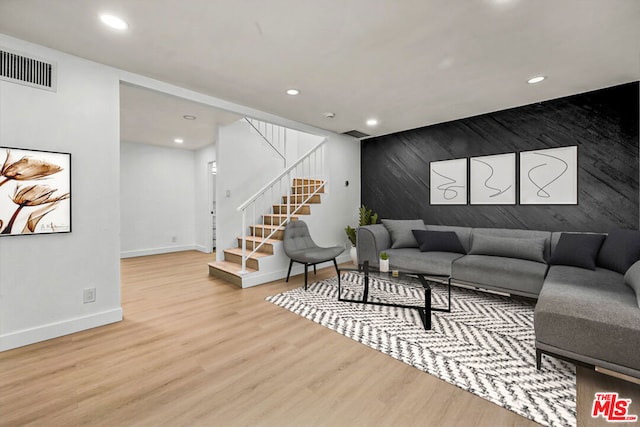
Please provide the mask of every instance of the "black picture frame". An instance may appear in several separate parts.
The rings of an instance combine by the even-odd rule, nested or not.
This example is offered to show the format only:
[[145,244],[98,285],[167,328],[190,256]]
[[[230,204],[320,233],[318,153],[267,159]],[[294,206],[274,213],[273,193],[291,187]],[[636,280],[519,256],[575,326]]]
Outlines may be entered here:
[[[517,153],[513,152],[471,157],[469,158],[469,205],[480,206],[516,205],[518,199],[517,172]],[[481,167],[477,168],[479,164]]]
[[458,158],[456,159],[442,160],[430,162],[429,180],[430,194],[430,205],[468,205],[468,165],[469,163],[467,158]]
[[[552,147],[534,150],[520,151],[519,156],[519,171],[520,176],[519,183],[519,205],[578,205],[579,191],[579,151],[577,145],[568,146]],[[545,174],[544,182],[536,182],[532,175],[537,170]],[[534,161],[528,160],[532,156],[538,156],[538,160]]]

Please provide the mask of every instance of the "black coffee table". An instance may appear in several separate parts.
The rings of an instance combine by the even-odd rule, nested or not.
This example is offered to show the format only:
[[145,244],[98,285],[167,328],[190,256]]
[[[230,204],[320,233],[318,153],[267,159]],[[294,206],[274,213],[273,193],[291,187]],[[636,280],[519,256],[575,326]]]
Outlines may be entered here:
[[[338,270],[338,301],[374,305],[396,307],[413,309],[417,310],[420,314],[425,330],[431,330],[431,314],[433,311],[444,312],[451,312],[451,279],[449,275],[433,274],[424,272],[420,273],[397,270],[392,270],[388,272],[380,272],[378,268],[368,266],[368,261],[366,261],[357,267],[343,267]],[[399,284],[410,286],[421,286],[425,291],[424,306],[418,305],[410,305],[373,301],[368,301],[369,291],[369,282],[371,277],[392,281],[400,279]],[[364,289],[362,299],[352,299],[342,298],[341,291],[341,281],[340,276],[342,272],[360,273],[364,275]],[[431,302],[431,283],[446,283],[448,290],[448,303],[446,308],[432,307]]]

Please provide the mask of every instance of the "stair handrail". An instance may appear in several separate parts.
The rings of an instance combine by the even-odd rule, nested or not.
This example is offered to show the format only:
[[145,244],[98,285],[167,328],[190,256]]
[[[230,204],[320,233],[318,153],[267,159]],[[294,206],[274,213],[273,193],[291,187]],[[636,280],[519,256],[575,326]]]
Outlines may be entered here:
[[244,210],[252,203],[280,180],[302,162],[327,142],[326,138],[319,143],[311,149],[304,154],[303,156],[282,172],[271,181],[259,190],[251,197],[237,208],[237,211],[241,211]]
[[[245,117],[244,119],[273,150],[278,156],[282,158],[285,168],[286,166],[287,160],[285,155],[265,136],[259,128],[254,125],[252,119]],[[286,129],[285,131],[285,151],[286,149]],[[271,123],[263,122],[262,123],[269,124]],[[272,124],[270,126],[278,126]],[[266,133],[266,128],[265,131]]]
[[[291,216],[298,212],[311,198],[322,190],[326,184],[326,179],[321,186],[313,185],[314,189],[311,193],[311,184],[309,180],[309,192],[305,194],[307,197],[300,203],[297,206],[292,212],[291,207],[291,172],[299,165],[303,164],[305,160],[309,159],[327,142],[327,138],[325,138],[277,176],[251,197],[236,209],[242,213],[242,257],[240,274],[246,274],[246,263],[247,259],[259,250],[264,244],[268,240],[279,231],[281,225],[285,225],[291,220]],[[265,237],[264,232],[264,222],[262,232],[262,240],[259,245],[253,244],[253,249],[248,255],[246,251],[247,230],[246,217],[247,210],[253,203],[254,207],[254,218],[255,216],[255,202],[281,181],[286,176],[288,181],[286,200],[287,200],[286,207],[287,217]],[[324,158],[321,158],[321,169],[324,170]]]

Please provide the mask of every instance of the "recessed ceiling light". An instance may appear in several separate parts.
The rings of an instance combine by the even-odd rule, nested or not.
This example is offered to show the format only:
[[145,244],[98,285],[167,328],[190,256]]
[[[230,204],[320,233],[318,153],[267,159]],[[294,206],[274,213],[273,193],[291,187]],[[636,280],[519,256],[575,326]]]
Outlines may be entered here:
[[195,120],[196,118],[196,116],[192,115],[183,115],[183,118],[187,120]]
[[373,118],[371,118],[366,121],[367,126],[376,126],[378,124],[378,120]]
[[175,137],[174,142],[178,144],[181,144],[185,141],[181,138],[176,138]]
[[128,29],[128,24],[122,19],[114,15],[108,14],[101,14],[100,19],[104,24],[112,28],[122,31]]
[[531,78],[527,81],[529,84],[533,84],[538,83],[546,79],[546,77],[544,76],[537,76],[532,78]]
[[301,92],[297,89],[291,88],[286,91],[287,94],[293,96],[297,95]]

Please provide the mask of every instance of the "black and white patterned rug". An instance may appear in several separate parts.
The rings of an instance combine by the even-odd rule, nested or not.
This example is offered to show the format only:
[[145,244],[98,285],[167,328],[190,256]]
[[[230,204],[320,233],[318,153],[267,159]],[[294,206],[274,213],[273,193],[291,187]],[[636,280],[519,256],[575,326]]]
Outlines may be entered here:
[[[536,371],[533,321],[534,305],[529,302],[452,286],[452,313],[436,312],[432,313],[432,330],[425,331],[417,310],[341,302],[337,300],[337,277],[311,284],[306,292],[303,287],[266,298],[271,302],[428,373],[545,426],[576,426],[575,370],[572,365],[549,357],[543,357],[543,369]],[[424,290],[381,280],[371,279],[369,300],[417,305],[424,304]],[[342,293],[345,298],[361,298],[363,286],[361,274],[342,273]],[[445,285],[434,285],[432,289],[432,306],[447,307],[447,293]]]

